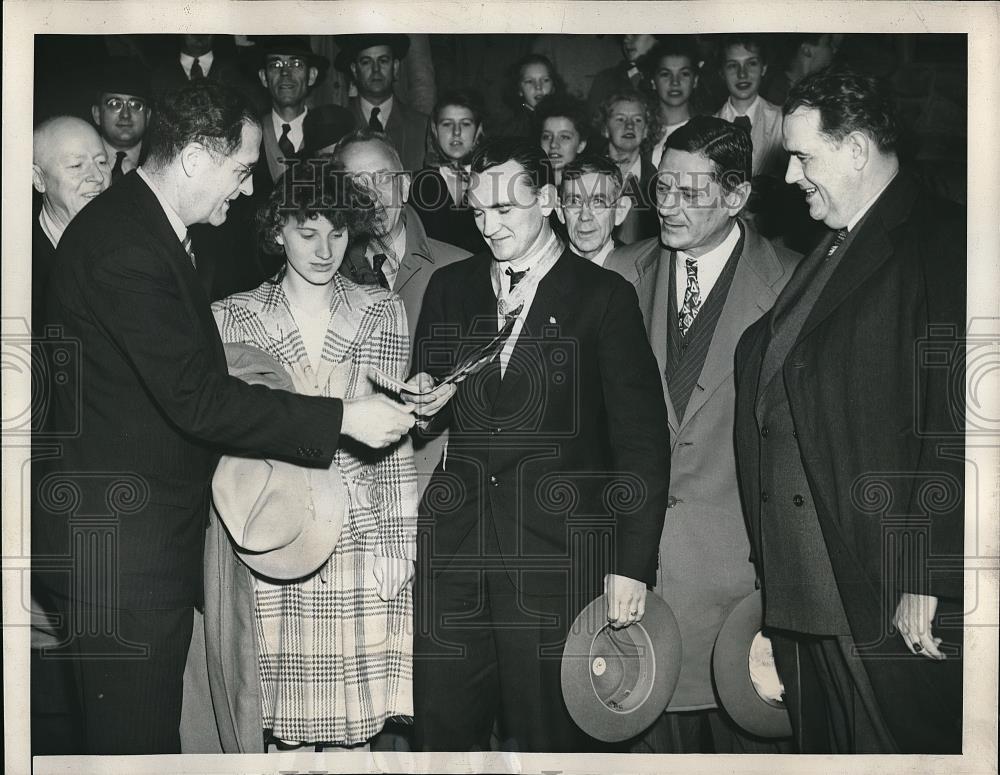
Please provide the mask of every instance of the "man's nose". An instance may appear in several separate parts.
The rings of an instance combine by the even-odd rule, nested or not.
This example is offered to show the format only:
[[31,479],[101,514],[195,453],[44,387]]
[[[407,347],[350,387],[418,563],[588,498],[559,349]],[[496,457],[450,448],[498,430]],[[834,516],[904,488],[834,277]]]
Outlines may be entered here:
[[242,181],[239,187],[239,191],[243,194],[249,197],[253,194],[253,175],[248,175],[246,179]]
[[452,136],[455,138],[460,138],[462,134],[462,127],[458,125],[454,125],[452,128]]
[[121,109],[119,112],[120,116],[127,118],[131,117],[131,110],[130,105],[128,101],[124,101]]
[[785,182],[791,184],[795,183],[804,177],[801,163],[797,157],[793,155],[790,156],[785,178]]

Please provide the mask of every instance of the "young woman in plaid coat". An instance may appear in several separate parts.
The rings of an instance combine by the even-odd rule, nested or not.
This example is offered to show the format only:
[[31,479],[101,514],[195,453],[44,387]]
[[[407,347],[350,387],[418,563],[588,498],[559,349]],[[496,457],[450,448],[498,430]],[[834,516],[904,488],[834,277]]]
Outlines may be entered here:
[[[372,450],[342,438],[335,459],[348,495],[343,529],[332,556],[314,576],[288,584],[257,577],[236,559],[217,522],[207,544],[217,555],[206,559],[207,577],[219,579],[219,594],[205,596],[210,663],[229,668],[224,683],[233,726],[239,741],[253,741],[253,711],[245,697],[259,687],[260,727],[268,738],[284,744],[362,745],[381,730],[387,718],[411,715],[412,601],[410,586],[414,560],[417,493],[412,451],[407,440],[385,450]],[[407,377],[409,349],[405,312],[399,297],[379,287],[356,285],[337,271],[351,239],[369,239],[377,224],[376,206],[342,173],[311,162],[294,169],[295,181],[278,184],[261,219],[265,248],[287,257],[281,272],[255,290],[230,296],[212,307],[223,341],[246,343],[261,348],[287,367],[300,391],[350,398],[374,392],[368,372],[373,367],[402,380]],[[232,673],[248,672],[247,643],[213,641],[213,635],[234,629],[208,621],[216,603],[219,617],[236,617],[254,636],[259,682]],[[233,742],[220,718],[220,732],[226,749],[251,750],[257,746]],[[214,697],[221,682],[216,675],[212,685]]]

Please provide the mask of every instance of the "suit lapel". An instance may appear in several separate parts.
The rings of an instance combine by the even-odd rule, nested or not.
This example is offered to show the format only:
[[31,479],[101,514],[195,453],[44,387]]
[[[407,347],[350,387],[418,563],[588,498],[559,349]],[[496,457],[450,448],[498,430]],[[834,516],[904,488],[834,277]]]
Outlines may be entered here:
[[284,172],[284,167],[278,159],[281,155],[270,114],[266,113],[262,118],[263,149],[272,182],[276,181]]
[[669,305],[670,251],[661,247],[658,241],[654,241],[650,251],[637,261],[638,278],[637,287],[641,309],[646,323],[649,342],[657,362],[668,412],[668,423],[674,436],[679,426],[679,419],[669,395],[666,376],[669,316],[668,311]]
[[846,248],[845,253],[817,300],[796,341],[796,345],[800,342],[825,319],[859,286],[881,267],[893,254],[892,244],[888,236],[890,230],[905,219],[916,197],[917,188],[909,176],[900,172],[858,226],[858,233]]
[[697,385],[689,400],[682,423],[686,426],[720,385],[732,374],[734,369],[733,350],[744,330],[770,308],[776,296],[771,286],[782,275],[782,269],[771,247],[752,232],[745,228],[745,243],[725,302],[716,326]]
[[420,271],[426,271],[432,267],[433,261],[426,239],[426,235],[415,212],[406,206],[402,215],[406,237],[405,252],[401,258],[395,279],[393,289],[396,293],[400,293],[411,279]]

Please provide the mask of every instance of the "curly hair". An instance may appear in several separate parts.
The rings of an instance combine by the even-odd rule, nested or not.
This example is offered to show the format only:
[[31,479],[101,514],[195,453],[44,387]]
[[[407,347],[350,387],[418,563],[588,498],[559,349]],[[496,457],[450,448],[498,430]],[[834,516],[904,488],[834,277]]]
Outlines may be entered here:
[[871,137],[883,153],[895,152],[900,139],[901,130],[895,105],[887,85],[878,78],[841,69],[820,71],[804,78],[792,87],[782,108],[783,115],[787,116],[800,107],[813,108],[819,111],[821,132],[839,144],[851,132],[859,131]]
[[635,89],[627,89],[614,92],[600,103],[593,117],[593,127],[596,134],[600,135],[611,115],[611,111],[615,104],[621,102],[636,102],[642,106],[646,125],[646,132],[645,137],[640,147],[640,152],[644,154],[649,152],[656,143],[661,131],[661,127],[658,110],[650,97]]
[[144,146],[147,156],[147,164],[151,167],[163,167],[176,158],[184,147],[193,142],[198,142],[223,155],[230,155],[241,145],[243,125],[259,126],[259,121],[251,104],[237,90],[206,78],[197,80],[168,93],[155,104],[150,126]]
[[291,165],[277,182],[268,202],[258,211],[257,222],[263,250],[271,255],[283,255],[284,247],[276,241],[279,233],[293,218],[300,225],[313,218],[324,217],[337,229],[347,228],[350,242],[359,239],[380,241],[378,224],[381,214],[381,208],[376,198],[354,182],[352,175],[336,165],[331,158],[318,158]]
[[589,121],[585,102],[571,95],[554,93],[541,98],[536,108],[536,130],[540,136],[546,119],[557,117],[568,119],[573,125],[582,140],[587,141],[590,135],[591,125]]

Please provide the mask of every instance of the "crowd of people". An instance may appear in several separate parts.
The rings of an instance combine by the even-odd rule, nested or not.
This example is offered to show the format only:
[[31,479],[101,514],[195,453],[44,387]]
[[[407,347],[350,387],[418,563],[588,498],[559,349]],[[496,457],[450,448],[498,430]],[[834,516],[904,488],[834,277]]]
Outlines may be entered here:
[[[335,61],[314,52],[307,36],[262,36],[238,56],[215,51],[220,35],[178,35],[176,54],[152,70],[111,58],[95,84],[91,120],[68,114],[45,117],[33,133],[32,324],[79,343],[78,382],[45,384],[48,411],[34,429],[77,428],[36,460],[32,480],[33,752],[124,754],[341,748],[370,750],[691,753],[959,753],[962,733],[963,400],[951,375],[916,357],[926,339],[958,359],[965,318],[965,212],[928,191],[900,153],[901,125],[891,91],[873,75],[837,65],[838,34],[764,35],[721,35],[711,57],[686,35],[621,35],[621,62],[595,75],[586,95],[570,91],[549,57],[533,52],[510,65],[506,116],[488,116],[482,93],[444,89],[425,115],[395,91],[411,44],[406,34],[339,35]],[[642,625],[648,595],[663,598],[676,618],[683,646],[678,684],[654,724],[613,745],[579,727],[562,698],[560,650],[577,615],[599,597],[613,631]],[[746,729],[718,699],[712,652],[730,613],[758,593],[792,734],[768,739]],[[314,89],[332,64],[357,91],[345,105],[315,104]],[[458,380],[452,370],[501,332],[489,359]]]

